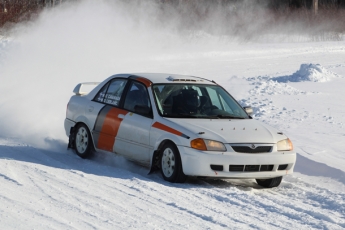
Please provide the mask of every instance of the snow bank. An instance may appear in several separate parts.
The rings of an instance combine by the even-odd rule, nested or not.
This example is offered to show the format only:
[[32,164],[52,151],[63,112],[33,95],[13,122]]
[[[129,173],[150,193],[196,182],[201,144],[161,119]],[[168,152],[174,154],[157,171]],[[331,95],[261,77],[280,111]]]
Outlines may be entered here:
[[283,82],[281,84],[279,81],[273,80],[268,76],[257,76],[259,77],[255,77],[247,78],[247,81],[251,82],[252,85],[256,86],[250,90],[249,93],[253,95],[293,95],[306,94],[309,92],[299,90]]
[[300,82],[304,81],[319,82],[326,82],[330,80],[338,75],[328,70],[319,64],[314,64],[308,63],[310,64],[301,64],[300,69],[296,72],[293,74],[289,76],[284,76],[275,78],[272,80],[276,80],[278,82]]

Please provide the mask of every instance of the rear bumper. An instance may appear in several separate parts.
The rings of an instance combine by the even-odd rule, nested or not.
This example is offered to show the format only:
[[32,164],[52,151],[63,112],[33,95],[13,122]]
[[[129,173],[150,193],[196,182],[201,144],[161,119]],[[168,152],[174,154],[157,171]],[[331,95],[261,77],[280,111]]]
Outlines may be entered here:
[[76,122],[70,120],[66,118],[64,122],[65,134],[66,132],[67,137],[69,137],[71,128],[75,126]]
[[182,146],[177,146],[180,152],[184,174],[191,176],[213,177],[220,178],[239,178],[258,179],[273,178],[293,173],[293,169],[296,161],[296,153],[292,151],[281,152],[259,153],[251,154],[247,153],[227,152],[219,152],[201,151]]

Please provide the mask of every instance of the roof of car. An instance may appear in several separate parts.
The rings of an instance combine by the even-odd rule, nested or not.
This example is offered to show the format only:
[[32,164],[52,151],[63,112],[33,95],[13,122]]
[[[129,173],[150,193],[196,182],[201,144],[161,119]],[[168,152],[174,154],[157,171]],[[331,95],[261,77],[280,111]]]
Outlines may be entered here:
[[132,76],[137,77],[142,77],[147,79],[151,81],[153,84],[158,83],[189,83],[208,84],[216,84],[215,82],[207,79],[188,75],[171,74],[163,73],[133,73],[129,74],[118,74],[111,76],[114,77],[128,77]]

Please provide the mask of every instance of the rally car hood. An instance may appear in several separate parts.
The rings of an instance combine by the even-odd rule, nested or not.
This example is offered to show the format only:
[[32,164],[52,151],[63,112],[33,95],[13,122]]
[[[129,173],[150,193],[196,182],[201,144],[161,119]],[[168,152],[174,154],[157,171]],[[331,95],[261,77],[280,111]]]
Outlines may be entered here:
[[201,138],[215,140],[225,143],[275,143],[278,141],[287,138],[282,133],[273,128],[253,119],[186,119],[178,119],[172,118],[167,120],[174,122],[178,126],[185,128],[196,135]]

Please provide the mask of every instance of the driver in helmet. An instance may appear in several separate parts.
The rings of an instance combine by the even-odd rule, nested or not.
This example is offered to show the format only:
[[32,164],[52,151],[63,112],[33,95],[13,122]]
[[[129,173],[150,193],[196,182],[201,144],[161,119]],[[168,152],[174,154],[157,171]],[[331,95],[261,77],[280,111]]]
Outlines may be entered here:
[[173,111],[178,114],[190,114],[192,115],[198,113],[198,110],[201,103],[200,98],[197,91],[191,88],[187,89],[183,89],[178,95],[173,98],[174,101],[173,106]]

